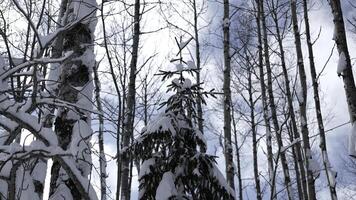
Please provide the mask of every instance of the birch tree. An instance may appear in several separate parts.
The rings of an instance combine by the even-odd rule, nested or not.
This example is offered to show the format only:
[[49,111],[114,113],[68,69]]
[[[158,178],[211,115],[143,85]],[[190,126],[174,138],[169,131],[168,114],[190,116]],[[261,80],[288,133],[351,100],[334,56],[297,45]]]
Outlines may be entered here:
[[[295,114],[295,111],[293,103],[293,92],[291,88],[290,78],[289,75],[286,63],[285,49],[283,41],[283,37],[282,33],[285,32],[282,28],[284,27],[280,28],[280,24],[285,24],[287,20],[283,23],[279,22],[282,15],[278,13],[278,9],[281,9],[282,6],[280,2],[272,0],[270,6],[271,12],[271,16],[274,23],[275,31],[274,36],[277,41],[279,50],[279,55],[281,63],[285,85],[285,93],[289,110],[290,120],[292,126],[293,140],[297,140],[300,139],[300,134],[297,126],[297,122]],[[301,144],[298,141],[294,147],[295,149],[295,158],[299,164],[295,166],[296,176],[298,187],[298,192],[300,197],[304,195],[304,198],[307,198],[307,186],[306,182],[304,166],[303,161]]]
[[[58,95],[60,100],[72,103],[84,108],[88,111],[78,110],[73,111],[65,108],[60,108],[54,123],[56,133],[60,147],[65,150],[71,150],[76,159],[76,167],[80,172],[81,176],[88,177],[91,171],[90,139],[92,134],[90,110],[92,109],[93,83],[92,74],[95,63],[95,59],[93,46],[96,21],[95,14],[97,5],[95,1],[90,0],[84,4],[77,2],[68,2],[66,6],[65,15],[61,20],[64,25],[77,21],[81,21],[66,32],[63,37],[63,54],[70,52],[76,57],[62,64],[58,80],[60,83],[58,86]],[[77,188],[76,184],[71,177],[67,175],[68,172],[63,174],[63,167],[60,160],[54,159],[51,174],[50,200],[62,197],[77,199],[88,198]]]
[[224,151],[225,156],[226,174],[228,184],[230,185],[233,190],[235,189],[234,182],[233,152],[231,138],[231,87],[230,89],[231,81],[231,68],[230,45],[230,17],[229,6],[230,8],[229,0],[224,0],[223,7],[224,5],[223,28],[223,42],[224,48],[223,46],[224,56],[224,79],[223,90],[224,94],[223,98],[224,98],[223,102],[224,106],[224,140],[225,153]]
[[267,153],[268,167],[269,179],[271,187],[271,196],[273,200],[274,198],[275,191],[274,176],[273,178],[274,170],[274,166],[272,146],[272,139],[270,122],[268,105],[268,101],[266,93],[265,74],[264,70],[263,57],[263,45],[262,41],[261,20],[263,14],[264,14],[262,9],[261,8],[260,4],[264,2],[258,0],[256,0],[256,4],[257,10],[256,19],[258,47],[258,63],[260,83],[261,93],[261,98],[263,110],[263,114],[264,124],[266,128],[266,133]]
[[312,81],[314,95],[314,99],[315,109],[317,119],[320,138],[320,145],[319,145],[322,155],[323,166],[325,171],[330,193],[331,200],[337,200],[336,185],[335,179],[337,173],[332,170],[328,155],[326,143],[326,139],[323,119],[319,94],[319,86],[315,66],[313,46],[311,37],[309,20],[308,9],[308,2],[305,0],[303,0],[303,8],[305,25],[309,58],[310,70]]
[[356,157],[356,130],[355,126],[356,116],[356,90],[355,83],[353,75],[352,66],[349,52],[348,47],[345,26],[343,16],[342,5],[340,0],[330,0],[329,3],[332,11],[334,24],[334,36],[333,38],[335,41],[339,55],[339,60],[337,68],[337,72],[339,76],[342,76],[344,84],[345,93],[350,117],[350,121],[353,126],[349,141],[349,155]]
[[[1,101],[0,110],[2,126],[7,127],[8,133],[1,133],[2,142],[5,142],[1,147],[1,153],[8,156],[1,156],[1,168],[10,171],[2,175],[9,176],[8,182],[0,185],[2,196],[6,199],[20,199],[29,198],[38,199],[42,198],[43,184],[46,173],[46,159],[50,158],[54,160],[54,170],[52,170],[51,198],[63,194],[65,198],[98,199],[89,181],[89,175],[91,170],[90,139],[92,133],[90,127],[92,104],[91,100],[93,89],[93,85],[91,75],[93,66],[95,62],[92,44],[94,40],[96,2],[86,1],[85,6],[78,3],[63,1],[60,13],[66,13],[65,17],[61,18],[57,31],[47,35],[41,36],[32,19],[17,1],[12,2],[28,22],[35,36],[33,55],[27,60],[19,63],[9,62],[11,67],[6,66],[6,62],[1,62],[0,84],[1,92],[0,96]],[[26,86],[25,104],[14,102],[7,91],[9,80],[14,75],[19,73],[31,74],[31,78],[23,83],[31,82],[31,87]],[[16,136],[9,126],[26,130],[36,138],[31,144],[15,144],[10,149],[6,142],[11,142]],[[17,173],[28,173],[20,167],[22,163],[34,163],[33,174],[22,181]],[[44,52],[56,41],[63,48],[57,53],[58,57],[50,57]],[[55,130],[51,129],[53,115],[44,114],[43,118],[37,115],[34,111],[45,112],[45,107],[51,112],[56,107]],[[48,80],[41,74],[45,71],[37,71],[46,68],[40,67],[51,63],[52,72]],[[47,90],[54,93],[42,92],[44,85],[38,83],[56,81],[59,86],[47,85]],[[7,48],[9,56],[12,49]],[[80,77],[74,81],[73,76]],[[59,88],[53,90],[50,87]],[[61,177],[57,172],[61,171]],[[76,42],[71,43],[72,39]]]
[[306,104],[307,106],[307,83],[302,51],[300,35],[298,21],[296,0],[291,0],[291,11],[295,43],[297,58],[298,71],[299,71],[300,90],[301,90],[298,96],[300,116],[300,123],[302,136],[303,140],[304,156],[304,161],[306,170],[308,199],[316,199],[315,185],[314,172],[318,169],[313,169],[312,161],[314,162],[310,144],[309,137],[309,133],[308,126]]
[[[262,31],[264,50],[265,63],[267,76],[267,89],[269,100],[269,106],[270,104],[272,122],[274,127],[274,131],[276,136],[278,147],[278,154],[280,154],[281,162],[282,167],[284,175],[284,183],[287,191],[288,199],[292,199],[291,181],[289,171],[289,169],[285,152],[281,151],[283,147],[282,130],[281,132],[279,122],[278,120],[275,102],[273,88],[272,77],[272,73],[271,66],[269,58],[270,54],[269,53],[269,47],[267,35],[266,16],[264,9],[264,1],[262,0],[259,3],[260,9],[262,13],[261,17],[262,27]],[[272,184],[274,184],[273,181]]]

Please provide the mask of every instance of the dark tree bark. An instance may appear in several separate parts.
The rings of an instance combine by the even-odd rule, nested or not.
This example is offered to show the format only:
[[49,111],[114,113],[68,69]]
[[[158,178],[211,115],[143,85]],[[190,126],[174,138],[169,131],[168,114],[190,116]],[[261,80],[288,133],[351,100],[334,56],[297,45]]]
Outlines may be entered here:
[[[126,115],[124,124],[123,141],[123,148],[128,147],[130,144],[131,137],[133,136],[134,112],[135,108],[136,84],[135,85],[136,80],[137,66],[138,55],[140,35],[140,0],[135,0],[134,9],[134,26],[132,50],[132,55],[130,65],[130,70],[128,90]],[[129,200],[131,191],[130,178],[129,176],[130,172],[130,162],[131,164],[130,158],[126,155],[122,153],[121,163],[122,161],[122,166],[121,189],[121,200]]]
[[[201,58],[199,37],[198,22],[198,13],[197,9],[196,0],[193,0],[194,20],[194,30],[195,40],[196,66],[198,70],[197,69],[196,78],[197,84],[201,84],[201,73],[200,75],[201,69]],[[197,105],[198,123],[198,127],[202,134],[203,132],[204,134],[203,117],[202,103],[200,98],[197,98]],[[201,151],[206,152],[206,148]]]

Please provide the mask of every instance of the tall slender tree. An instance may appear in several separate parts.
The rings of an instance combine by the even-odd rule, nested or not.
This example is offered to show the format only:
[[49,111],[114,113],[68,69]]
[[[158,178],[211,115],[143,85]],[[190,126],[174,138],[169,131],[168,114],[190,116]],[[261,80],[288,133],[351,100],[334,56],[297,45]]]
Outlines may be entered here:
[[[278,43],[280,60],[281,60],[281,64],[285,85],[285,90],[290,118],[291,126],[292,126],[293,140],[296,140],[300,138],[300,134],[298,129],[297,124],[293,102],[293,98],[288,70],[286,64],[285,49],[281,32],[280,24],[286,24],[284,23],[280,23],[279,19],[281,18],[281,14],[278,13],[278,10],[281,6],[281,2],[272,0],[271,3],[271,16],[273,20],[275,28],[275,37]],[[302,153],[302,149],[301,145],[298,141],[293,147],[295,150],[295,158],[299,164],[295,166],[296,177],[297,181],[298,191],[300,197],[304,195],[304,198],[307,198],[307,187],[304,167]]]
[[[196,0],[193,0],[194,23],[195,52],[197,71],[196,76],[196,80],[198,84],[201,84],[201,47],[199,39],[200,39],[199,34],[200,36],[199,29],[199,20],[198,22],[199,16],[199,12],[197,6]],[[197,105],[198,121],[199,130],[203,133],[204,133],[203,118],[203,114],[202,103],[200,99],[198,97],[197,101]],[[202,150],[205,151],[207,150]]]
[[[124,124],[123,141],[123,148],[127,148],[130,144],[131,138],[133,137],[134,113],[135,107],[136,85],[137,64],[139,47],[140,35],[140,22],[141,18],[140,9],[140,4],[141,4],[140,0],[135,0],[134,7],[133,37],[132,50],[132,55],[130,65],[130,71],[129,80],[127,101],[126,118]],[[131,191],[130,178],[129,176],[130,172],[130,158],[124,156],[126,154],[122,154],[123,157],[121,159],[122,164],[121,191],[122,189],[121,196],[121,200],[129,200]]]
[[297,6],[296,0],[291,0],[291,11],[293,27],[294,34],[295,40],[295,45],[297,57],[297,62],[299,74],[300,84],[300,94],[298,94],[300,117],[301,131],[303,140],[304,156],[304,161],[306,170],[308,199],[312,200],[316,199],[315,185],[314,172],[317,169],[313,169],[311,163],[315,159],[312,154],[311,147],[309,139],[309,134],[307,116],[307,107],[306,109],[307,101],[307,83],[303,57],[299,27],[298,25]]
[[309,57],[310,70],[312,81],[314,95],[314,99],[315,109],[318,125],[319,134],[320,140],[320,144],[319,146],[322,153],[322,158],[324,169],[326,173],[326,177],[328,182],[331,200],[337,200],[336,185],[335,179],[337,174],[332,170],[328,155],[326,143],[326,139],[324,126],[320,100],[319,93],[319,88],[315,65],[314,57],[313,46],[311,39],[310,26],[309,22],[308,9],[308,4],[307,0],[303,0],[303,9],[305,25],[306,34]]
[[104,146],[104,122],[103,109],[101,97],[100,93],[101,91],[101,84],[99,78],[98,69],[99,65],[98,64],[96,64],[93,70],[95,87],[94,93],[95,91],[95,100],[97,109],[99,112],[98,118],[99,118],[98,138],[99,152],[99,160],[100,180],[100,188],[101,200],[106,200],[107,198],[107,186],[106,182],[107,174],[106,172],[107,162],[105,155]]
[[[265,62],[267,77],[267,90],[269,99],[269,103],[271,112],[271,116],[277,141],[279,152],[281,160],[281,163],[284,175],[284,183],[287,191],[288,199],[293,199],[292,195],[291,182],[290,176],[289,169],[285,152],[281,151],[280,151],[283,147],[282,131],[280,129],[275,102],[273,88],[273,82],[272,71],[270,61],[269,46],[268,41],[266,19],[266,15],[264,9],[264,2],[265,1],[261,0],[259,4],[262,13],[261,18],[262,24],[264,51]],[[274,184],[273,181],[272,184]]]
[[233,155],[233,151],[231,137],[231,87],[230,89],[231,81],[231,67],[230,44],[230,14],[229,10],[230,7],[229,0],[224,0],[223,7],[224,5],[223,28],[223,42],[224,48],[223,46],[224,56],[224,79],[223,88],[224,98],[223,102],[224,108],[224,142],[226,173],[227,181],[231,188],[235,189],[234,182],[234,172]]
[[275,188],[275,184],[273,184],[274,180],[273,176],[274,166],[273,156],[272,141],[271,128],[269,114],[268,103],[268,99],[266,93],[265,74],[264,70],[263,57],[263,46],[262,37],[261,24],[261,20],[263,13],[260,4],[263,3],[261,0],[256,0],[257,13],[256,15],[258,46],[258,63],[260,83],[261,93],[261,98],[263,110],[263,115],[264,123],[266,130],[267,155],[268,166],[269,180],[271,188],[271,195],[272,199],[276,198],[274,194],[276,193]]

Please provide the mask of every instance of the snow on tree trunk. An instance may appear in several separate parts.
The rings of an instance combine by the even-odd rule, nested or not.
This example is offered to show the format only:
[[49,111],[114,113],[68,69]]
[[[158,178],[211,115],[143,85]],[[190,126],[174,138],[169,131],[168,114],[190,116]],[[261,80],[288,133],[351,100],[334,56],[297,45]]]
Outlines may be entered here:
[[[73,1],[68,3],[62,21],[66,24],[79,20],[80,22],[64,32],[63,39],[63,50],[62,55],[72,51],[75,56],[60,66],[60,70],[58,90],[58,97],[63,100],[74,104],[83,109],[70,109],[63,107],[58,109],[55,121],[55,129],[60,147],[72,153],[75,165],[70,167],[76,167],[79,171],[82,178],[88,180],[91,169],[91,147],[90,140],[92,135],[90,110],[92,110],[92,98],[94,89],[92,77],[93,68],[95,65],[95,59],[93,43],[94,41],[94,34],[96,23],[96,14],[97,5],[95,0],[86,0],[81,2]],[[54,159],[51,171],[50,200],[64,197],[67,199],[81,199],[85,198],[79,190],[74,182],[68,175],[58,159]]]
[[[47,171],[47,159],[43,158],[39,158],[41,159],[37,159],[34,167],[31,171],[32,176],[34,180],[33,181],[36,188],[36,193],[42,198],[44,188],[44,184]],[[56,97],[58,90],[58,85],[60,70],[60,63],[53,63],[49,65],[49,66],[48,82],[47,80],[46,85],[46,92],[49,97]],[[42,107],[43,115],[41,120],[44,127],[52,129],[53,125],[55,106],[49,104],[48,107]],[[61,34],[54,39],[52,46],[51,58],[59,58],[62,56],[63,46],[63,38]],[[57,21],[57,29],[60,29],[64,24],[64,15],[67,7],[68,1],[66,0],[62,0],[60,6],[59,13]]]

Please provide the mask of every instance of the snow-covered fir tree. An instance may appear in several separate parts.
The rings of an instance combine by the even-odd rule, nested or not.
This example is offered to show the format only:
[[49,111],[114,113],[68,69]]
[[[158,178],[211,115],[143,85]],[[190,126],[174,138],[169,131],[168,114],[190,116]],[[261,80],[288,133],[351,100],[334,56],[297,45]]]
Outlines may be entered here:
[[[167,92],[175,92],[162,105],[165,109],[156,120],[151,121],[142,131],[140,135],[133,144],[130,151],[139,159],[143,162],[140,169],[139,178],[140,183],[139,190],[139,199],[154,199],[158,200],[177,199],[233,199],[234,195],[233,191],[228,185],[222,174],[216,166],[215,157],[202,152],[206,147],[206,142],[197,125],[198,120],[196,110],[196,100],[199,98],[205,103],[203,96],[213,95],[212,91],[208,92],[201,92],[202,88],[197,84],[192,84],[192,81],[185,77],[189,74],[195,74],[197,69],[192,61],[185,62],[181,57],[171,62],[178,62],[174,71],[159,71],[163,81],[169,79],[174,78],[168,86]],[[179,45],[180,53],[186,45],[184,42]]]

